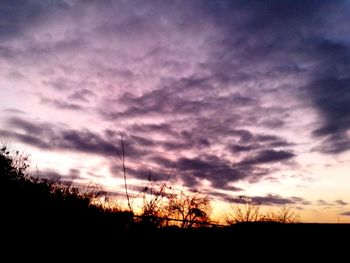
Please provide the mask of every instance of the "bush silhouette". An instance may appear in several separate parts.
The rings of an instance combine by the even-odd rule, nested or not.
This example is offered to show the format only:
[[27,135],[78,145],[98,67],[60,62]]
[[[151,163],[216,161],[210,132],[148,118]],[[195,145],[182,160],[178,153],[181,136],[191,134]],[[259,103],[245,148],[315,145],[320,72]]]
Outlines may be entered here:
[[21,155],[17,152],[12,156],[6,147],[2,147],[0,153],[0,197],[3,202],[1,206],[2,221],[6,228],[7,232],[13,236],[14,234],[22,236],[31,235],[60,236],[64,233],[70,232],[79,234],[90,233],[99,233],[124,230],[128,225],[132,224],[133,218],[133,214],[129,212],[114,211],[111,209],[107,209],[100,205],[93,204],[93,198],[100,194],[98,191],[87,191],[83,192],[78,188],[69,183],[57,179],[53,180],[42,179],[30,176],[27,171],[28,165],[27,157]]
[[210,203],[208,198],[198,193],[184,193],[182,190],[181,193],[177,195],[173,195],[169,200],[168,206],[166,208],[168,213],[171,218],[175,218],[181,220],[181,228],[187,228],[204,226],[210,222],[210,218],[211,208]]
[[[166,184],[150,185],[154,189],[144,207],[143,213],[138,220],[134,220],[134,214],[130,211],[124,212],[96,204],[93,199],[103,193],[97,189],[89,191],[82,191],[77,187],[60,180],[49,180],[32,177],[27,172],[28,162],[26,157],[17,153],[12,156],[5,146],[0,151],[0,197],[2,201],[0,207],[1,221],[0,228],[1,232],[0,241],[17,250],[31,246],[31,250],[40,252],[42,247],[59,249],[63,246],[75,250],[76,246],[85,247],[81,252],[88,256],[91,248],[98,248],[97,251],[127,251],[122,249],[141,249],[153,252],[155,248],[173,253],[181,248],[187,248],[193,252],[195,246],[204,251],[209,251],[216,245],[228,244],[234,248],[265,244],[269,247],[286,243],[278,241],[303,237],[305,244],[325,239],[334,240],[338,235],[350,233],[350,225],[288,224],[279,224],[289,222],[296,222],[295,214],[286,208],[282,208],[277,214],[266,214],[262,215],[259,211],[259,204],[247,203],[230,218],[232,225],[226,227],[217,225],[209,227],[210,204],[207,198],[197,193],[168,194]],[[171,219],[176,224],[167,224]],[[264,242],[253,243],[260,240]],[[6,245],[1,250],[5,251]]]
[[300,223],[300,216],[289,207],[283,206],[276,212],[263,213],[260,211],[261,205],[260,203],[256,202],[249,198],[244,197],[240,197],[236,204],[231,204],[231,208],[232,212],[226,216],[226,224],[231,225],[237,223],[250,223],[254,222],[277,223],[284,223],[282,224],[291,223]]

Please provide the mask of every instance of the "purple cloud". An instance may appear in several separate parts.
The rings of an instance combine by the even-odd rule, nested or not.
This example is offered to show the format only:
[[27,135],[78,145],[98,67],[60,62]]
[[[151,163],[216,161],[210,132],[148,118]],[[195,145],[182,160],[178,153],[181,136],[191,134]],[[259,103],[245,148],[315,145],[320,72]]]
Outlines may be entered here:
[[[128,157],[131,163],[130,176],[142,179],[150,166],[156,178],[162,178],[163,170],[174,166],[181,182],[190,188],[201,187],[201,183],[208,181],[213,191],[234,189],[232,184],[240,181],[257,182],[277,176],[283,180],[282,170],[290,170],[291,166],[300,174],[312,172],[307,166],[298,169],[301,154],[315,152],[332,156],[347,153],[350,148],[350,37],[349,25],[350,4],[346,1],[145,1],[138,3],[131,1],[89,1],[7,1],[0,7],[0,58],[1,73],[0,120],[1,126],[0,135],[47,151],[98,155],[110,161],[119,150],[119,134],[124,131]],[[261,202],[278,204],[298,201],[293,199],[284,200],[279,196],[268,196]],[[336,200],[333,205],[344,205],[342,200]],[[109,170],[116,169],[112,163]]]

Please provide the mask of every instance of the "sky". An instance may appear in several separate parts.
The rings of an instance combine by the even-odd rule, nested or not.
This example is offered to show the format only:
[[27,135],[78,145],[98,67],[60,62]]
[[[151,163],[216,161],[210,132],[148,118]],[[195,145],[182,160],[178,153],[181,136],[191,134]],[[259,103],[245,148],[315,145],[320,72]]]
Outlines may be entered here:
[[216,214],[223,213],[226,205],[241,196],[246,196],[268,208],[286,205],[298,211],[304,222],[350,222],[350,1],[344,1],[241,0],[223,1],[103,1],[90,1],[58,0],[38,1],[0,0],[0,138],[30,155],[31,166],[39,168],[41,176],[67,178],[81,184],[97,183],[110,191],[123,193],[123,177],[118,160],[121,132],[124,138],[128,181],[134,192],[141,188],[150,173],[155,180],[163,180],[172,169],[171,183],[180,188],[205,193],[216,205]]

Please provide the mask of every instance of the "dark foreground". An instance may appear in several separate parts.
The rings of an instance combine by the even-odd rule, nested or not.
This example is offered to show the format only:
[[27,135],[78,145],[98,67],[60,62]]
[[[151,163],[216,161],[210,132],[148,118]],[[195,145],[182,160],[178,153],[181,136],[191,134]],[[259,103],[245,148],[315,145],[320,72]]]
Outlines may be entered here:
[[[58,181],[50,181],[31,177],[26,171],[27,165],[25,159],[11,156],[4,146],[0,151],[0,262],[36,262],[35,259],[42,259],[46,262],[70,262],[73,258],[80,262],[84,259],[103,261],[107,257],[109,261],[184,262],[211,262],[236,261],[240,258],[249,262],[252,258],[270,262],[272,258],[279,262],[304,261],[306,255],[312,256],[310,262],[315,262],[315,257],[331,257],[331,262],[349,262],[349,250],[350,224],[292,224],[270,223],[250,223],[238,224],[228,227],[208,227],[185,229],[174,227],[160,227],[150,218],[135,218],[132,212],[118,212],[91,204],[96,192],[82,192],[76,188]],[[340,257],[342,261],[337,261],[335,257]]]
[[291,253],[290,257],[297,254],[318,254],[337,256],[348,253],[348,242],[350,235],[350,224],[289,224],[267,223],[251,223],[237,224],[230,227],[220,227],[185,229],[171,227],[158,229],[152,228],[137,223],[126,226],[118,224],[111,226],[85,224],[82,222],[78,225],[54,224],[43,227],[27,228],[12,228],[2,229],[2,241],[17,249],[30,248],[31,253],[37,253],[41,250],[64,255],[64,253],[79,253],[85,256],[89,253],[126,253],[130,256],[137,257],[152,257],[158,253],[164,253],[170,258],[185,254],[191,257],[196,256],[203,257],[216,255],[224,257],[233,253],[240,253],[244,251],[250,251],[247,256],[254,257],[259,253],[273,253],[277,252]]

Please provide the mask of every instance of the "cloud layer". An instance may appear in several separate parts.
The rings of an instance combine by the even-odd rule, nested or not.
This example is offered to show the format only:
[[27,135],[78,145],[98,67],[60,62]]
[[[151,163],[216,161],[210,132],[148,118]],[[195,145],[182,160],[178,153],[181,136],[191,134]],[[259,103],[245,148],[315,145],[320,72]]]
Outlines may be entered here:
[[[347,1],[144,1],[58,1],[5,1],[0,7],[0,63],[3,91],[0,135],[47,151],[83,153],[102,156],[110,161],[120,150],[120,132],[125,134],[127,156],[130,160],[130,175],[142,179],[150,168],[156,178],[161,178],[165,170],[175,167],[178,178],[189,188],[199,188],[207,181],[214,190],[235,191],[235,183],[242,181],[256,182],[277,176],[281,170],[298,169],[298,153],[304,151],[336,156],[350,151],[350,27],[349,20],[350,6]],[[279,204],[281,197],[268,196],[262,202]],[[116,165],[111,162],[110,170],[115,172]]]

